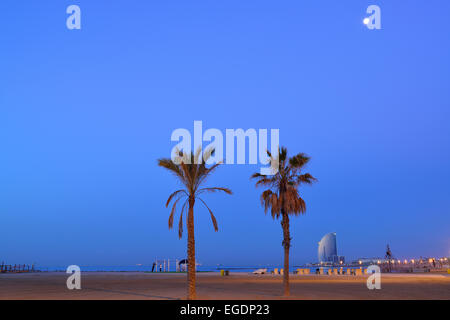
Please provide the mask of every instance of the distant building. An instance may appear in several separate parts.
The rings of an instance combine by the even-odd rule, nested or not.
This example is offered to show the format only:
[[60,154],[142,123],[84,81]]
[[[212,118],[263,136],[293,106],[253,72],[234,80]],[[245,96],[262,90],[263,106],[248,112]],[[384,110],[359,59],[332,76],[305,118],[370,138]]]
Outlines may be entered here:
[[336,234],[334,231],[333,233],[329,233],[324,236],[323,237],[318,244],[318,257],[319,263],[334,263],[336,264],[341,263],[345,263],[345,256],[338,256],[337,251],[336,238]]

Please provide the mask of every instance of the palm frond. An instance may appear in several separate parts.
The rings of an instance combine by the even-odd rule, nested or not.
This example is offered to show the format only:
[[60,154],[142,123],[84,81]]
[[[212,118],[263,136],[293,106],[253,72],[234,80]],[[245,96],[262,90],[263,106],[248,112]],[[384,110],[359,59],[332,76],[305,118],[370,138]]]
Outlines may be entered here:
[[276,184],[278,180],[275,176],[274,176],[270,178],[266,178],[264,175],[264,178],[259,178],[261,179],[257,181],[255,185],[258,186],[267,186],[274,187]]
[[218,229],[218,225],[215,217],[211,209],[209,208],[204,200],[200,198],[198,198],[205,206],[208,210],[210,214],[211,218],[214,228],[214,229],[217,233]]
[[286,161],[287,157],[287,148],[283,147],[281,147],[281,150],[279,152],[279,160],[282,162]]
[[221,187],[210,187],[206,188],[202,188],[197,191],[197,194],[199,194],[207,192],[213,193],[221,191],[226,193],[230,195],[232,194],[232,191],[230,189]]
[[254,179],[262,177],[265,178],[266,176],[261,174],[258,172],[253,174],[252,174],[250,178],[250,179]]
[[289,159],[289,165],[294,168],[299,169],[303,168],[310,160],[310,157],[303,153],[300,153]]
[[167,201],[165,207],[166,205],[166,209],[167,208],[173,198],[178,194],[183,193],[187,195],[186,191],[182,189],[181,189],[179,190],[178,190],[172,193],[169,197]]
[[185,177],[179,166],[174,163],[171,159],[168,158],[158,159],[158,165],[168,170],[178,178],[179,178],[182,183],[185,184]]
[[180,217],[178,229],[178,235],[180,239],[182,238],[183,230],[183,212],[181,212]]
[[311,175],[312,174],[306,173],[305,174],[299,175],[297,177],[297,184],[303,184],[301,183],[308,184],[312,184],[312,183],[317,181],[318,180]]
[[181,198],[178,198],[173,204],[170,215],[169,216],[168,225],[170,230],[173,226],[173,221],[174,213],[176,209],[176,206],[178,202]]

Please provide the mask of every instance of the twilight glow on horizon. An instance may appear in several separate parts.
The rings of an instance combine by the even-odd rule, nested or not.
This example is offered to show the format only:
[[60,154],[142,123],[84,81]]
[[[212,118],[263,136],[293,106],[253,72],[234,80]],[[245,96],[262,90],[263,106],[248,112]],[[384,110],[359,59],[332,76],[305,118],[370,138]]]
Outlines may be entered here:
[[[261,139],[260,129],[267,129],[269,148],[272,129],[278,129],[280,145],[287,147],[290,156],[302,152],[311,157],[306,169],[319,181],[298,189],[307,206],[305,215],[291,218],[291,265],[317,261],[317,244],[325,234],[336,232],[337,254],[349,260],[384,256],[388,244],[397,260],[450,256],[450,26],[447,22],[450,2],[432,5],[425,1],[375,1],[382,11],[382,29],[369,30],[366,9],[372,1],[355,1],[344,4],[329,0],[302,2],[290,0],[279,3],[272,1],[182,1],[158,2],[118,0],[106,3],[98,0],[30,1],[3,0],[0,4],[0,36],[3,45],[0,54],[0,261],[48,266],[151,264],[155,257],[175,259],[186,258],[186,236],[179,240],[177,231],[168,229],[169,210],[165,206],[168,195],[180,187],[179,182],[156,164],[159,158],[169,158],[176,143],[170,139],[175,129],[187,128],[194,142],[194,121],[202,121],[203,134],[209,129],[223,133],[223,155],[228,154],[226,129],[255,129],[256,138]],[[247,157],[245,164],[223,164],[206,184],[231,188],[233,195],[208,195],[204,197],[217,219],[219,232],[214,232],[208,210],[198,203],[195,210],[196,257],[204,265],[274,265],[282,262],[282,228],[261,206],[261,191],[249,177],[263,167],[259,161],[250,164]],[[82,9],[81,29],[68,30],[66,8],[74,3]],[[209,145],[202,134],[195,139]]]

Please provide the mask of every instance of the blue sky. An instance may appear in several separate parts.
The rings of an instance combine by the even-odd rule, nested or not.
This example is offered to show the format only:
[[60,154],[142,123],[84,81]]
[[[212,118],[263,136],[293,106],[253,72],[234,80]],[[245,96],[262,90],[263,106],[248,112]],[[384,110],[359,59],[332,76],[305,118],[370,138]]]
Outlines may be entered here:
[[[307,204],[307,215],[291,220],[293,264],[317,260],[317,243],[326,232],[337,232],[339,254],[352,258],[383,255],[387,242],[397,258],[450,255],[450,125],[450,49],[448,16],[450,5],[449,1],[180,1],[105,1],[95,0],[47,1],[3,0],[0,4],[0,261],[49,265],[125,265],[150,262],[155,258],[183,258],[186,250],[185,238],[178,240],[176,231],[167,229],[168,210],[163,207],[168,196],[178,185],[172,176],[156,165],[157,158],[170,156],[172,131],[177,128],[193,129],[193,120],[202,120],[205,128],[280,128],[280,141],[292,153],[305,152],[313,158],[307,170],[320,180],[316,185],[300,190]],[[282,262],[282,232],[280,224],[264,214],[259,201],[260,192],[248,178],[259,166],[251,165],[221,167],[209,184],[231,187],[234,196],[212,194],[206,198],[218,219],[220,232],[214,233],[207,211],[199,206],[196,210],[197,257],[203,264],[273,264]],[[381,6],[382,30],[369,30],[361,23],[369,4]],[[66,29],[66,7],[77,3],[82,10],[82,30]]]

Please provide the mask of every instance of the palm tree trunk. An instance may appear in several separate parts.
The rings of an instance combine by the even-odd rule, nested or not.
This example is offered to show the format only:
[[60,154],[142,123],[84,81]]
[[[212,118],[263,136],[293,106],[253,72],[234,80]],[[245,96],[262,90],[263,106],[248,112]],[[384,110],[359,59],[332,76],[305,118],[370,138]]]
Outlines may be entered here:
[[195,202],[195,198],[190,198],[189,201],[188,222],[187,220],[188,228],[188,270],[187,274],[188,288],[188,300],[192,300],[196,299],[195,277],[196,273],[195,256],[195,250],[194,227],[194,214],[193,210]]
[[283,230],[283,236],[284,258],[284,266],[283,279],[284,293],[285,297],[290,295],[289,280],[289,255],[290,243],[291,237],[290,239],[289,222],[289,216],[283,212],[282,213],[282,219],[281,223]]

